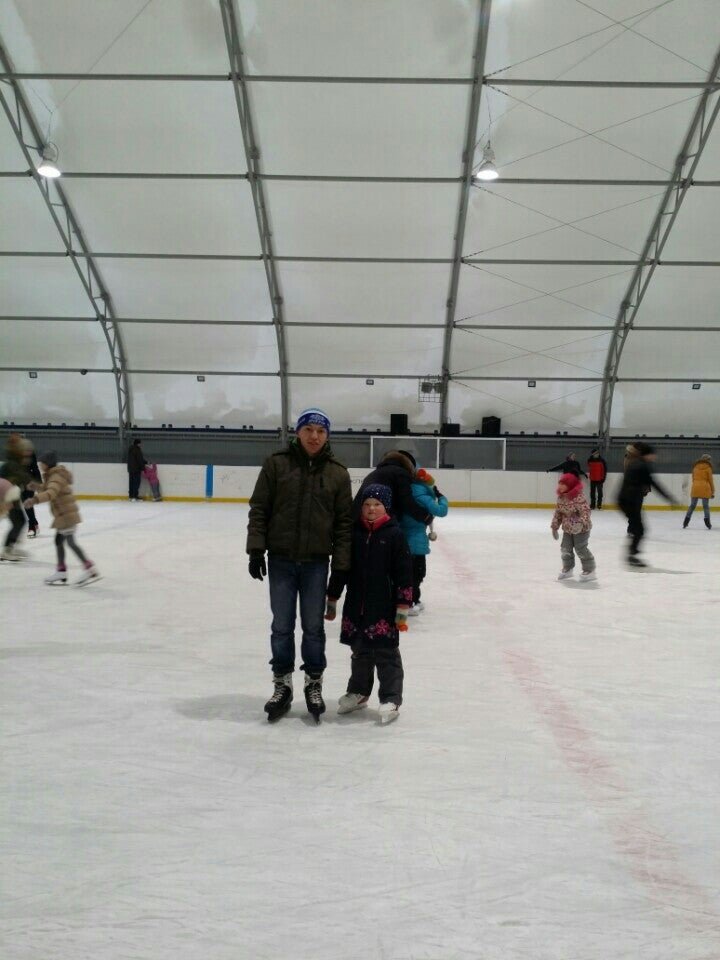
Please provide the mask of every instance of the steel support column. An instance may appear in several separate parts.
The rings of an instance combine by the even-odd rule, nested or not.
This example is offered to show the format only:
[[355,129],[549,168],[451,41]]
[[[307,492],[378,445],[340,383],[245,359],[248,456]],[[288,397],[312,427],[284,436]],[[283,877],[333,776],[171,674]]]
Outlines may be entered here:
[[468,206],[472,181],[473,161],[477,135],[478,121],[492,0],[480,0],[477,34],[473,59],[473,75],[463,156],[463,169],[455,231],[452,267],[447,300],[442,361],[442,372],[443,388],[439,411],[440,427],[447,419],[452,337],[455,324],[456,307]]
[[598,434],[604,446],[609,445],[612,407],[615,385],[618,379],[618,370],[624,347],[656,268],[660,261],[663,250],[689,188],[694,174],[711,133],[720,108],[720,89],[716,83],[720,69],[720,48],[708,77],[706,88],[698,103],[675,164],[672,179],[664,194],[658,211],[618,313],[605,364],[599,410]]
[[[132,422],[132,400],[128,377],[125,350],[108,289],[101,276],[73,211],[62,187],[58,182],[45,179],[38,174],[26,140],[30,137],[39,156],[44,146],[44,139],[30,106],[19,84],[14,80],[0,85],[0,101],[16,139],[63,243],[67,255],[71,260],[91,305],[93,312],[103,331],[110,354],[118,404],[119,454],[124,455],[125,434]],[[0,62],[6,72],[13,72],[13,64],[0,37]],[[2,86],[11,89],[14,96],[14,110]]]
[[274,255],[271,226],[262,182],[260,178],[260,153],[254,131],[242,50],[240,40],[239,15],[236,11],[234,0],[221,0],[220,5],[224,32],[231,69],[231,75],[248,171],[248,179],[253,199],[277,342],[281,396],[281,436],[283,443],[287,442],[289,417],[288,367],[284,322],[283,300]]

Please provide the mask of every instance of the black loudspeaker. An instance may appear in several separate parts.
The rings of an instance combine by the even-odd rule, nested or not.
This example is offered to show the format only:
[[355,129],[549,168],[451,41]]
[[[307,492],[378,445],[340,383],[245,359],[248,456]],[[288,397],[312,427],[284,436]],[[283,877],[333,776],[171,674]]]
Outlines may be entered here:
[[440,435],[444,437],[460,437],[460,423],[446,422],[441,425]]
[[408,418],[408,414],[390,414],[390,431],[391,435],[409,435]]
[[501,432],[501,418],[493,416],[482,417],[482,428],[481,435],[484,437],[499,437]]

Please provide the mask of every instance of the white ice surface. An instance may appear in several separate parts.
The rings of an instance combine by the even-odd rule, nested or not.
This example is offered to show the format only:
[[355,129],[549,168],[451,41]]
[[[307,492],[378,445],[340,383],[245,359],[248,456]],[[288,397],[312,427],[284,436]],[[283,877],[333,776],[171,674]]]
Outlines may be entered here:
[[267,587],[248,579],[244,551],[246,508],[238,505],[85,503],[79,539],[106,577],[85,589],[44,587],[54,556],[46,508],[40,508],[41,535],[27,564],[0,564],[0,622],[2,626],[2,957],[7,960],[614,960],[716,960],[720,955],[720,737],[719,672],[720,530],[706,531],[699,512],[686,532],[679,513],[649,514],[651,572],[627,572],[619,561],[624,528],[617,512],[596,513],[591,545],[598,562],[598,585],[556,582],[560,552],[550,536],[548,511],[456,510],[439,523],[424,594],[427,610],[402,639],[407,695],[398,723],[380,728],[374,704],[362,714],[338,719],[334,705],[346,682],[349,654],[338,642],[338,622],[328,628],[327,713],[320,727],[308,722],[298,681],[292,714],[272,727],[261,712],[269,685]]

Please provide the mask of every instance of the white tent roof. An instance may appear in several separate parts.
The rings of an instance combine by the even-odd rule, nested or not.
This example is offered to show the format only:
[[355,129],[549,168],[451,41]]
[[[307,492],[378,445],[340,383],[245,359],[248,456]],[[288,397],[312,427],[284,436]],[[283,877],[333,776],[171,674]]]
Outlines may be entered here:
[[[712,127],[718,104],[718,20],[715,0],[374,0],[321,0],[293,5],[281,0],[9,0],[0,7],[0,39],[8,59],[0,120],[0,374],[4,420],[117,423],[119,406],[134,424],[281,425],[284,398],[290,420],[304,405],[324,404],[337,427],[387,427],[389,412],[407,412],[413,428],[437,428],[441,416],[475,430],[484,416],[498,415],[507,430],[596,432],[603,410],[615,432],[716,433],[720,382],[719,270],[720,136]],[[669,185],[692,169],[693,185],[672,197],[661,225],[671,224],[659,266],[642,271],[643,298],[628,333],[621,311]],[[64,176],[49,191],[61,230],[31,174],[25,144],[57,143]],[[105,332],[80,276],[90,267],[110,299]],[[490,139],[501,178],[492,184],[468,184]],[[419,402],[419,379],[446,376],[444,403]],[[704,117],[689,158],[676,167],[682,143],[702,106]],[[65,252],[66,206],[83,234],[70,240],[77,262]],[[234,30],[243,51],[231,78]]]

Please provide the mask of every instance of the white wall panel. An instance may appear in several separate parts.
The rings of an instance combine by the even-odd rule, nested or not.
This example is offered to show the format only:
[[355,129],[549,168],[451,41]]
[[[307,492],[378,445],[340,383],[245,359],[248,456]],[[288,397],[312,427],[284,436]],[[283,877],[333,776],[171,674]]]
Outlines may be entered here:
[[[700,380],[704,377],[720,378],[720,333],[710,332],[643,332],[633,330],[628,336],[619,367],[619,377],[683,377]],[[657,390],[662,394],[664,387],[661,383]],[[718,426],[720,431],[720,411],[718,411]]]
[[68,258],[22,258],[0,257],[0,286],[3,315],[72,316],[86,316],[92,312],[90,305],[77,273]]
[[239,6],[245,38],[244,46],[249,71],[256,73],[369,76],[468,76],[470,69],[477,18],[475,5],[465,0],[367,0],[318,0],[297,4],[281,0],[240,0]]
[[471,429],[480,428],[484,416],[502,417],[502,431],[552,433],[558,431],[589,433],[597,430],[600,384],[577,384],[562,382],[538,382],[536,388],[528,388],[526,382],[452,382],[449,391],[449,418]]
[[431,176],[460,176],[468,93],[466,87],[413,85],[383,86],[380,92],[374,85],[346,84],[313,84],[253,83],[252,91],[258,141],[262,144],[264,173],[285,174]]
[[103,260],[101,270],[113,298],[117,315],[122,317],[173,318],[202,320],[270,320],[272,316],[264,269],[260,262],[116,260]]
[[266,196],[271,210],[276,252],[283,255],[452,258],[459,187],[455,185],[384,183],[353,183],[271,182],[266,185]]
[[300,263],[281,263],[280,268],[286,321],[363,322],[374,324],[392,323],[444,324],[450,271],[450,265]]
[[130,379],[134,402],[134,422],[138,427],[153,426],[169,423],[176,427],[185,426],[238,427],[245,425],[268,429],[280,427],[280,385],[278,377],[226,376],[208,377],[205,382],[199,384],[193,374],[175,375],[132,374]]
[[387,431],[389,427],[391,413],[407,413],[411,429],[437,429],[439,420],[439,404],[417,401],[417,381],[376,380],[374,386],[369,386],[362,380],[290,378],[291,400],[291,421],[306,407],[317,405],[327,412],[335,430],[364,427],[369,430],[378,428]]
[[645,433],[650,436],[672,434],[717,436],[720,432],[718,413],[720,406],[720,384],[703,384],[700,391],[693,391],[690,384],[644,384],[619,382],[615,388],[612,413],[612,430],[618,432]]
[[290,372],[356,373],[371,377],[375,375],[410,374],[420,376],[440,373],[443,341],[442,330],[405,329],[383,329],[335,328],[321,332],[312,328],[291,328],[286,332]]
[[111,368],[111,363],[109,348],[99,322],[95,321],[78,322],[58,321],[13,321],[0,319],[0,354],[3,364],[17,366],[70,366],[80,368]]
[[[0,179],[0,248],[4,250],[53,252],[65,250],[60,237],[37,185],[33,179],[28,177],[24,179]],[[23,169],[26,165],[24,161],[13,169]],[[0,123],[6,123],[3,116]]]
[[134,369],[179,369],[197,373],[208,370],[268,372],[279,369],[277,342],[274,327],[249,326],[245,327],[214,326],[210,328],[193,325],[144,324],[123,324],[122,328],[129,368]]
[[2,419],[19,423],[58,424],[63,422],[72,425],[94,422],[99,426],[117,426],[118,420],[117,396],[113,374],[89,374],[84,377],[75,373],[49,373],[39,372],[37,379],[30,380],[27,373],[0,371],[0,395],[2,399]]
[[[720,261],[720,188],[695,188],[688,191],[663,252],[663,260],[705,260]],[[711,153],[718,152],[720,145],[720,136],[714,142],[709,144],[706,150]],[[691,282],[698,271],[690,273],[689,278]]]
[[610,338],[610,333],[590,334],[578,331],[466,331],[459,328],[454,331],[452,343],[451,372],[453,376],[471,375],[539,377],[543,376],[575,377],[602,376]]
[[720,300],[720,268],[708,268],[669,267],[661,265],[655,272],[638,314],[636,325],[718,325],[718,304]]
[[70,180],[63,184],[92,250],[103,252],[179,253],[261,255],[256,219],[249,184],[244,181]]
[[67,170],[79,171],[144,172],[202,172],[245,173],[246,167],[233,89],[231,83],[143,82],[94,81],[78,85],[71,96],[59,109],[54,121],[53,136],[61,151],[61,161]]

